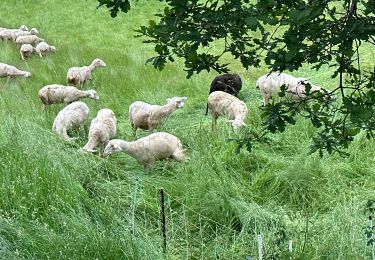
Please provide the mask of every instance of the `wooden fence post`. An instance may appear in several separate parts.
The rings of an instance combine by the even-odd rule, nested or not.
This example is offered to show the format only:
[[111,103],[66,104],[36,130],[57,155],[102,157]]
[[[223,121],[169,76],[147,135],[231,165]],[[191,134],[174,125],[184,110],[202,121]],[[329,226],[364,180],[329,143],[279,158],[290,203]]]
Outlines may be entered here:
[[161,187],[160,191],[160,195],[161,195],[160,199],[161,207],[161,218],[160,216],[161,222],[161,229],[163,240],[163,253],[166,254],[167,244],[166,228],[165,211],[164,195],[164,191]]

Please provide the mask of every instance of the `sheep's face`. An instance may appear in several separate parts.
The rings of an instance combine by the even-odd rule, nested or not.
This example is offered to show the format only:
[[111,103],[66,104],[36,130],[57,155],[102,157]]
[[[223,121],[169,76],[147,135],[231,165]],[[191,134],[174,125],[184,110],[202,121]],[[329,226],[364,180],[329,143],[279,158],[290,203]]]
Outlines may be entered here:
[[242,120],[236,119],[234,120],[228,120],[228,122],[232,125],[233,129],[234,132],[237,133],[238,133],[240,129],[242,126],[246,126],[246,125]]
[[95,67],[106,67],[106,64],[100,59],[95,59],[93,62]]
[[114,153],[120,152],[121,150],[120,145],[119,145],[117,140],[110,140],[107,144],[105,148],[103,153],[103,157],[105,157]]
[[22,52],[32,52],[33,50],[33,46],[30,44],[23,44],[20,49]]
[[28,31],[29,30],[27,26],[25,25],[21,25],[19,29],[24,31]]
[[96,91],[94,90],[90,90],[89,93],[89,98],[96,100],[99,100],[99,96],[98,96]]
[[54,52],[56,51],[56,50],[55,46],[50,46],[50,50]]
[[37,29],[36,28],[32,28],[30,31],[31,34],[34,35],[39,33]]
[[174,103],[176,108],[182,108],[184,105],[184,103],[187,99],[187,97],[174,97],[166,100],[168,101],[166,102],[170,103]]

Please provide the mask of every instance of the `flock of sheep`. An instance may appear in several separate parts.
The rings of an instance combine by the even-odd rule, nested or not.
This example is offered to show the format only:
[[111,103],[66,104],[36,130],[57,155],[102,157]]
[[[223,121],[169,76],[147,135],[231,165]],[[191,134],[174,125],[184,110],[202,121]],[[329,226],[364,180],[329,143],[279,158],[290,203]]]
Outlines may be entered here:
[[[126,141],[118,139],[112,139],[116,136],[117,122],[116,117],[112,109],[102,108],[91,122],[88,135],[88,140],[82,150],[93,153],[104,149],[103,156],[119,152],[124,152],[136,159],[143,166],[146,171],[152,167],[155,160],[161,160],[172,158],[178,161],[185,161],[186,158],[182,143],[176,136],[163,132],[156,132],[135,141]],[[56,84],[47,85],[39,90],[38,95],[43,105],[43,111],[51,104],[62,103],[66,105],[57,115],[53,123],[52,130],[65,140],[70,142],[76,139],[68,136],[68,130],[75,128],[82,132],[89,116],[89,108],[86,104],[79,100],[85,97],[98,100],[99,96],[95,90],[80,90],[87,81],[92,79],[92,72],[99,67],[107,67],[101,59],[94,59],[89,66],[73,67],[68,70],[66,78],[68,86]],[[242,87],[242,79],[236,74],[224,74],[217,77],[212,81],[207,102],[206,115],[210,109],[212,117],[212,129],[216,128],[216,122],[219,115],[227,118],[236,134],[244,126],[248,111],[246,104],[236,97]],[[174,97],[167,100],[166,105],[157,105],[139,101],[133,102],[129,107],[129,120],[136,137],[138,128],[152,132],[163,124],[174,111],[184,106],[187,97]],[[256,85],[262,96],[264,105],[268,104],[270,98],[279,92],[282,85],[286,85],[286,96],[297,101],[305,98],[305,85],[309,82],[304,78],[297,78],[284,73],[271,73],[262,76],[257,80]],[[36,35],[38,31],[34,28],[29,31],[27,27],[23,25],[18,29],[10,29],[0,28],[0,39],[5,40],[14,40],[20,48],[21,59],[29,58],[34,50],[42,57],[50,51],[55,51],[55,47],[49,45]],[[0,63],[0,77],[13,77],[17,76],[30,77],[30,72],[20,70],[8,64]],[[323,90],[319,87],[311,84],[311,92]]]

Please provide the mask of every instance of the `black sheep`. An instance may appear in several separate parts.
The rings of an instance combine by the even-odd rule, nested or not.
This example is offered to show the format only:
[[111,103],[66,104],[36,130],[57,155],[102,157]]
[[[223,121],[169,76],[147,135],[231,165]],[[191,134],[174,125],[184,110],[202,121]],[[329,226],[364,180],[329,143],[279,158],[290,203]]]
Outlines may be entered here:
[[[216,76],[212,82],[211,85],[209,93],[210,94],[215,91],[222,91],[228,93],[232,95],[237,96],[242,87],[242,81],[239,75],[235,74],[224,74],[222,75]],[[207,103],[206,110],[206,116],[208,113],[208,105]]]

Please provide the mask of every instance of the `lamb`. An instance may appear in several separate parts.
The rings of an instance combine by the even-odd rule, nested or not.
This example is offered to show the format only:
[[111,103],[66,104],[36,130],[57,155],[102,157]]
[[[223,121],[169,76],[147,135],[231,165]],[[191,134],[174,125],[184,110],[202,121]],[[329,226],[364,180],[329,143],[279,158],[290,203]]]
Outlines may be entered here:
[[37,37],[39,36],[33,35],[28,35],[24,36],[19,36],[15,41],[18,46],[21,46],[23,44],[30,44],[35,45],[39,43],[44,41],[44,39]]
[[43,88],[39,90],[38,95],[44,105],[43,110],[47,109],[47,106],[51,104],[62,103],[68,104],[83,98],[87,97],[96,100],[100,99],[95,90],[88,90],[86,91],[80,90],[74,87],[55,84],[50,84],[52,85],[47,85],[43,87]]
[[20,49],[20,52],[22,60],[25,60],[23,59],[27,58],[31,57],[34,50],[34,47],[30,44],[23,44]]
[[35,49],[37,53],[38,53],[41,58],[49,52],[53,52],[57,50],[56,49],[55,47],[50,45],[45,42],[41,42],[39,43],[38,43]]
[[247,126],[244,122],[247,115],[248,111],[247,107],[245,103],[234,96],[225,92],[221,91],[215,91],[209,95],[208,100],[208,106],[211,112],[212,116],[212,129],[216,129],[216,121],[219,116],[225,116],[229,118],[228,122],[230,122],[235,133],[239,133],[238,132],[241,126]]
[[39,33],[37,29],[35,28],[33,28],[29,31],[18,30],[16,31],[12,31],[11,36],[12,40],[15,41],[16,41],[16,39],[20,36],[35,35]]
[[[210,94],[215,91],[221,91],[237,96],[242,87],[242,81],[239,75],[235,74],[224,74],[216,77],[214,79],[211,84],[210,90],[209,93]],[[208,104],[207,104],[206,108],[206,112],[205,115],[209,114],[208,113]]]
[[[266,74],[262,76],[257,80],[256,84],[256,88],[258,88],[263,98],[263,104],[264,106],[268,105],[270,98],[280,92],[280,87],[285,84],[286,88],[286,97],[296,100],[301,100],[306,98],[305,91],[305,85],[309,83],[308,79],[302,78],[297,78],[288,74],[284,73],[273,73],[269,74]],[[321,87],[311,84],[310,93],[318,91],[324,93]]]
[[178,161],[178,162],[182,162],[186,160],[185,155],[183,149],[182,142],[175,136],[171,134],[163,132],[157,132],[145,137],[144,137],[132,142],[128,142],[123,140],[117,139],[110,140],[106,146],[103,155],[105,157],[112,154],[120,152],[124,152],[137,160],[141,164],[143,165],[145,172],[151,169],[155,160],[162,160],[172,158]]
[[83,84],[88,80],[91,80],[91,73],[98,67],[106,67],[106,65],[102,60],[97,58],[92,61],[92,62],[89,66],[77,67],[73,67],[69,69],[67,73],[67,77],[68,85],[79,86]]
[[104,108],[99,111],[96,118],[92,119],[89,130],[89,134],[88,141],[82,149],[88,152],[96,152],[95,148],[99,146],[101,147],[116,135],[116,125],[117,121],[114,113],[111,109]]
[[23,25],[21,25],[19,29],[10,29],[2,28],[2,30],[0,30],[0,39],[3,40],[8,40],[12,39],[12,33],[18,31],[28,31],[28,30],[27,26]]
[[162,125],[167,119],[172,112],[179,108],[183,107],[187,97],[174,97],[167,100],[167,104],[161,106],[157,105],[153,105],[140,101],[133,102],[129,107],[129,119],[135,135],[138,128],[144,129],[145,130],[149,130],[153,131],[156,127]]
[[63,138],[67,141],[72,141],[78,138],[72,138],[68,136],[67,131],[73,127],[77,127],[82,133],[82,127],[87,121],[89,110],[88,106],[84,103],[80,101],[76,101],[68,105],[59,112],[56,117],[53,124],[52,129],[55,133]]
[[31,76],[31,73],[26,71],[23,71],[18,69],[14,66],[2,63],[0,63],[0,77],[11,77],[22,76],[27,78]]

